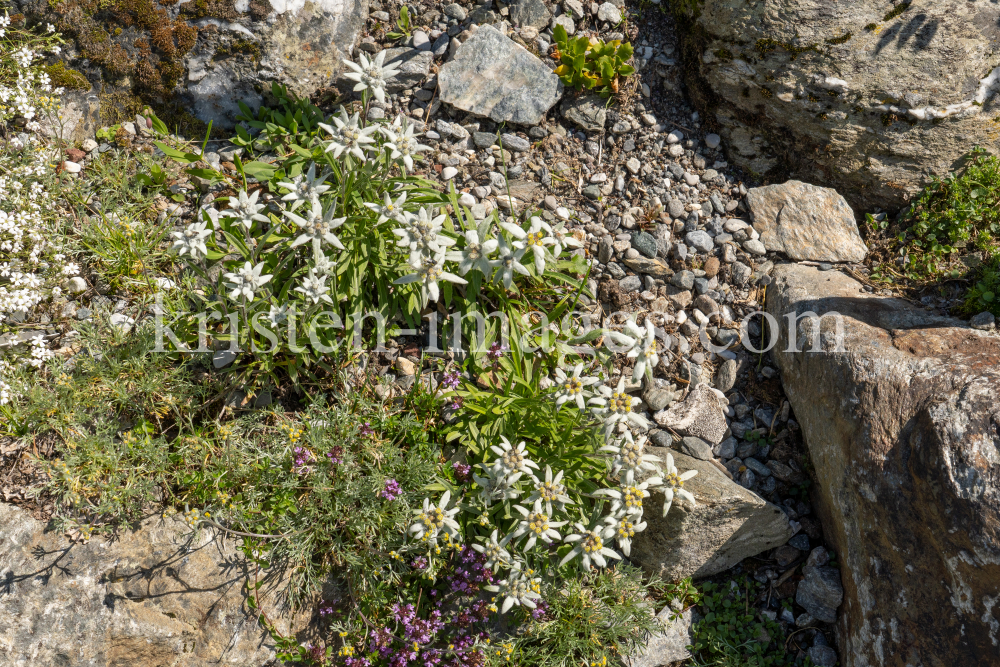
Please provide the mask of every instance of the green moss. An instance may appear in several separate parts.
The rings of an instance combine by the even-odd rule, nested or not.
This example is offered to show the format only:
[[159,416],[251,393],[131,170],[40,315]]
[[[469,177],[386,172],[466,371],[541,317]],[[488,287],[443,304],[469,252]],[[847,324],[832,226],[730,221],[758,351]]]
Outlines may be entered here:
[[727,62],[731,61],[733,58],[732,53],[727,49],[723,48],[715,51],[714,54],[718,59]]
[[232,55],[245,54],[250,55],[255,62],[259,61],[262,51],[260,44],[256,41],[251,39],[236,39],[227,44],[220,45],[215,52],[215,57],[221,59]]
[[884,15],[883,20],[885,23],[897,17],[910,8],[912,2],[902,2]]
[[766,98],[771,98],[773,95],[773,93],[769,88],[765,87],[761,87],[760,91],[761,91],[762,96]]
[[848,32],[843,35],[839,37],[827,39],[824,41],[828,44],[833,45],[837,45],[845,43],[851,39],[853,35],[853,32]]
[[879,25],[875,23],[869,23],[863,28],[867,31],[872,32],[876,31],[879,27]]
[[183,5],[180,11],[180,15],[186,18],[193,19],[198,19],[208,17],[223,19],[231,21],[239,19],[241,15],[236,10],[232,0],[195,0],[192,2],[188,2]]
[[126,91],[116,91],[108,93],[102,93],[99,97],[99,112],[102,125],[110,126],[133,121],[136,115],[141,112],[145,105],[140,98]]
[[66,67],[64,62],[59,61],[51,65],[44,67],[45,72],[49,75],[51,82],[54,86],[61,87],[68,90],[89,90],[91,85],[87,78],[79,71]]

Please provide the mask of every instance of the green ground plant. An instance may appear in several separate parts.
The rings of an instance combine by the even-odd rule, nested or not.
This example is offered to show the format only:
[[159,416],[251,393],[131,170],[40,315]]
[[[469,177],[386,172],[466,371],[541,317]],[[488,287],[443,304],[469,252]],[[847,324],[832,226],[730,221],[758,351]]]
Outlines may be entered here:
[[557,48],[553,56],[561,63],[555,71],[565,85],[580,89],[591,89],[606,98],[619,91],[621,79],[630,76],[635,70],[628,62],[633,54],[632,45],[618,40],[607,42],[581,35],[570,37],[562,25],[557,25],[553,31],[553,37]]

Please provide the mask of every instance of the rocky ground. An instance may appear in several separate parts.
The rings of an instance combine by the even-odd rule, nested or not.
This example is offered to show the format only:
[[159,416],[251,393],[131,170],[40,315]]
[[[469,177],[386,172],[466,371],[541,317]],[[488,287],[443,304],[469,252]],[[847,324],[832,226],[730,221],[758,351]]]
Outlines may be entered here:
[[[538,209],[549,222],[563,221],[584,246],[574,252],[590,261],[589,287],[595,298],[582,300],[585,311],[618,325],[628,316],[653,321],[664,351],[653,382],[628,385],[644,401],[639,408],[654,425],[647,434],[656,446],[672,449],[689,468],[699,467],[705,506],[737,508],[743,519],[722,532],[704,530],[715,515],[683,514],[659,531],[693,548],[665,556],[655,543],[636,540],[633,559],[648,570],[673,578],[695,575],[726,583],[745,573],[766,586],[755,603],[761,614],[780,622],[798,659],[829,667],[837,663],[833,632],[843,594],[840,572],[809,499],[812,466],[771,356],[754,354],[742,342],[759,348],[767,335],[760,318],[773,267],[790,261],[854,277],[866,292],[877,291],[866,281],[865,252],[851,208],[835,191],[795,182],[763,187],[726,162],[720,137],[709,130],[686,100],[673,18],[660,4],[525,0],[472,3],[411,3],[413,35],[402,42],[386,37],[399,17],[399,2],[374,0],[357,49],[368,54],[388,50],[386,59],[402,66],[385,103],[371,102],[369,119],[409,115],[433,150],[416,171],[444,185],[454,184],[477,219]],[[636,70],[613,101],[565,89],[552,72],[552,29],[557,24],[607,40],[622,39],[634,44]],[[413,385],[427,333],[389,342],[387,352],[367,360],[402,392]],[[117,324],[128,327],[140,313],[101,285],[79,281],[62,307],[66,316],[84,321],[97,306],[114,309]],[[654,666],[686,658],[684,628],[676,642],[633,663]],[[69,172],[112,145],[89,140],[67,155]],[[123,126],[134,149],[154,150],[141,119]],[[41,329],[54,346],[71,351],[71,335],[46,321]],[[207,157],[218,166],[231,168],[235,147],[220,145]],[[173,186],[201,191],[200,207],[212,202],[211,190],[196,181]],[[164,215],[194,212],[164,201]],[[743,537],[740,548],[719,551],[736,533]],[[932,297],[922,305],[932,309],[949,305]],[[18,500],[17,490],[5,486],[4,500]],[[340,91],[349,91],[354,81],[337,81]],[[674,625],[692,622],[689,613]],[[992,321],[975,323],[988,330]]]

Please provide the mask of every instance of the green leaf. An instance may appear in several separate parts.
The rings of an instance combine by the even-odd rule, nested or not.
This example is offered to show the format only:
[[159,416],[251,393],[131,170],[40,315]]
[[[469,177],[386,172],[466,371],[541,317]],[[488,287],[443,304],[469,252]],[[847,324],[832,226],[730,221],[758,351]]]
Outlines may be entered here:
[[156,141],[155,144],[163,153],[169,157],[181,162],[188,163],[195,162],[201,159],[201,155],[189,152],[183,152],[173,148],[161,142]]
[[243,169],[247,176],[253,177],[260,181],[268,181],[273,177],[277,169],[273,165],[258,161],[252,161],[243,165]]
[[568,37],[565,27],[561,24],[557,24],[553,30],[553,38],[559,46],[561,51],[565,45],[567,41]]

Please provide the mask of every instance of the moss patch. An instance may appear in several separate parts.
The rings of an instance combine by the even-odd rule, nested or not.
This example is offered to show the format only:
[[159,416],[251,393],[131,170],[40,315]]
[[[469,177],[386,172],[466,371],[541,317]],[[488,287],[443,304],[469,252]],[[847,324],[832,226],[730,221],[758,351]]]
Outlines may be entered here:
[[897,17],[910,8],[912,2],[902,2],[884,15],[883,20],[885,23]]
[[782,42],[769,38],[761,38],[756,41],[755,47],[761,57],[779,48],[783,49],[790,54],[792,60],[796,59],[800,54],[807,52],[812,51],[818,54],[821,52],[817,44],[812,44],[803,47],[795,46],[789,43]]
[[851,39],[853,35],[853,32],[848,32],[843,35],[835,38],[830,38],[825,40],[826,43],[832,45],[837,45],[845,43]]
[[245,54],[251,56],[254,62],[258,62],[261,56],[262,49],[260,45],[257,41],[250,39],[235,39],[230,42],[219,46],[215,52],[215,59],[221,59],[233,55]]
[[89,81],[83,74],[76,70],[66,67],[65,62],[59,61],[51,65],[44,67],[45,72],[49,75],[51,82],[54,86],[61,87],[68,90],[79,90],[83,91],[91,89],[91,85]]

